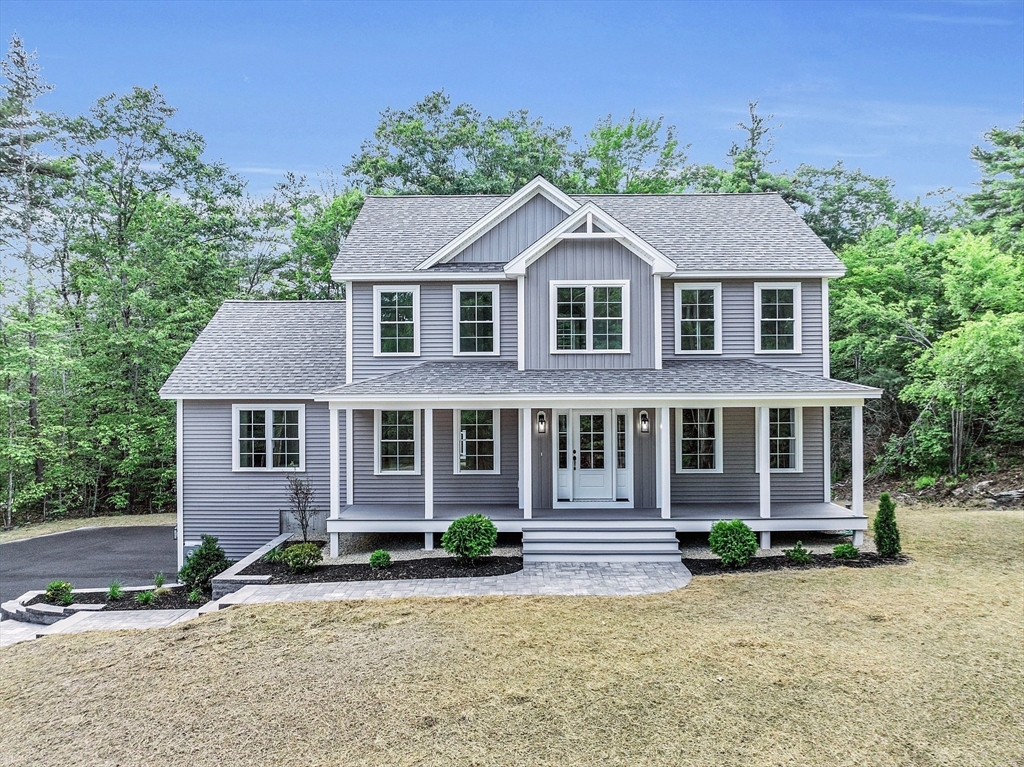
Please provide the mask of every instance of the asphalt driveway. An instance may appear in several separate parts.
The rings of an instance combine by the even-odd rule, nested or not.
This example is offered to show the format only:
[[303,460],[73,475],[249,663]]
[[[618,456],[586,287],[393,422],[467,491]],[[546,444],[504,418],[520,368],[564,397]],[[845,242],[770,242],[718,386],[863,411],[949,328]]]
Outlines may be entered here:
[[10,600],[29,590],[44,588],[52,580],[68,580],[77,588],[107,587],[112,580],[119,579],[124,586],[151,584],[155,572],[164,572],[169,583],[174,581],[177,568],[176,542],[173,538],[173,526],[124,527],[92,528],[0,544],[0,601]]

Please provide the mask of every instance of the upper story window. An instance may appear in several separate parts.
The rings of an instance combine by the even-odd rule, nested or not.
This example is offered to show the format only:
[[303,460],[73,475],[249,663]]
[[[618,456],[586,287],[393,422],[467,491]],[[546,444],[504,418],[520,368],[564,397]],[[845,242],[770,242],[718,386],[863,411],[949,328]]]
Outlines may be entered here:
[[701,472],[722,472],[722,408],[678,408],[677,413],[677,440],[676,469],[677,473]]
[[453,289],[454,318],[454,355],[494,356],[500,354],[499,335],[499,287],[495,285],[456,285]]
[[420,470],[420,423],[418,410],[377,410],[375,416],[375,430],[376,474],[418,474]]
[[374,286],[374,356],[419,356],[419,286]]
[[456,421],[458,425],[456,436],[457,461],[456,466],[457,473],[500,473],[499,458],[499,439],[500,423],[498,410],[456,410]]
[[801,353],[801,283],[755,283],[754,289],[755,309],[755,353]]
[[304,405],[253,405],[245,404],[232,406],[233,424],[233,471],[304,471]]
[[564,282],[551,282],[550,309],[551,334],[550,353],[625,353],[629,351],[629,281],[568,281]]
[[[802,408],[769,408],[769,467],[772,472],[802,472],[803,414]],[[760,422],[758,418],[755,432],[757,436],[756,465],[758,472],[760,464]]]
[[720,354],[722,350],[721,305],[721,283],[677,283],[675,287],[675,298],[676,354]]

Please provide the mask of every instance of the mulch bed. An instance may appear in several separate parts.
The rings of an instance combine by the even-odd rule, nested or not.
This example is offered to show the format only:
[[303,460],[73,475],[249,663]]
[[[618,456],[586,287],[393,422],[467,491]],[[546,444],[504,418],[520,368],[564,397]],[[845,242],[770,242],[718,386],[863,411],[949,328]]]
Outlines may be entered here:
[[[170,589],[167,593],[160,595],[149,605],[142,605],[135,600],[135,592],[126,592],[122,599],[108,601],[105,593],[75,593],[74,598],[74,603],[81,604],[106,604],[105,611],[163,610],[178,609],[196,609],[210,599],[204,594],[203,600],[197,604],[187,601],[187,591],[184,587]],[[35,604],[46,603],[44,595],[39,595],[26,604],[30,605]]]
[[510,574],[522,570],[523,562],[521,557],[492,556],[481,559],[476,566],[463,565],[454,557],[431,557],[418,559],[393,561],[389,567],[382,569],[371,569],[368,564],[320,565],[310,572],[292,574],[284,564],[258,561],[243,570],[242,575],[271,575],[270,584],[362,581],[376,581],[493,576]]
[[755,557],[745,567],[737,568],[724,566],[719,559],[682,559],[683,563],[694,576],[786,570],[805,570],[842,567],[865,568],[906,564],[912,561],[910,557],[902,554],[894,557],[884,558],[873,552],[862,552],[856,559],[844,560],[835,559],[831,554],[812,554],[812,563],[803,565],[792,563],[784,556]]

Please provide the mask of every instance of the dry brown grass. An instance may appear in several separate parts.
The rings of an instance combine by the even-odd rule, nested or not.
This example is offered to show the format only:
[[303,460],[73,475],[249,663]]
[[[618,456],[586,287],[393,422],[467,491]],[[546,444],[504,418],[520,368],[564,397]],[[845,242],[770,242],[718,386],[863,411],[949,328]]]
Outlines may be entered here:
[[128,515],[65,519],[39,523],[34,523],[6,530],[0,530],[0,543],[3,543],[89,527],[116,527],[162,525],[176,525],[176,513],[165,513],[162,514]]
[[704,578],[675,593],[642,598],[508,598],[296,604],[234,609],[166,630],[51,637],[1,650],[2,764],[203,765],[605,765],[1013,765],[1021,758],[1024,727],[1024,513],[918,508],[900,511],[904,537],[915,563],[903,567],[784,572]]

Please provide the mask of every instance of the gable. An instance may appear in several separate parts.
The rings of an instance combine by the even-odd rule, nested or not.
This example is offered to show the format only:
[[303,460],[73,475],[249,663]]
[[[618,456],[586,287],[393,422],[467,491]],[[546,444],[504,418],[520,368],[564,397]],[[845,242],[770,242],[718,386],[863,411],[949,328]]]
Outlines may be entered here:
[[537,194],[452,258],[451,262],[465,263],[470,262],[504,263],[512,259],[565,219],[568,214],[541,194]]

